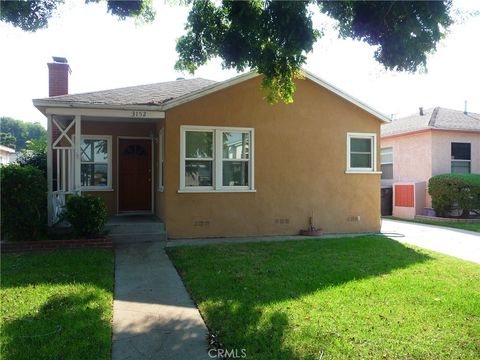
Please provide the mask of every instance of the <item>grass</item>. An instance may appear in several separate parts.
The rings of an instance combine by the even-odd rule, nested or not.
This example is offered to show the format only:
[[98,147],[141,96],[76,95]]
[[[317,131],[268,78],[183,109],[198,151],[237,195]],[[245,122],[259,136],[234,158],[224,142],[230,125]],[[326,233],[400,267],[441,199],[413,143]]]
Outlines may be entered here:
[[113,286],[113,251],[93,249],[91,250],[65,250],[23,253],[2,254],[1,271],[2,276],[0,322],[0,333],[2,359],[110,359]]
[[372,358],[377,359],[478,359],[480,352],[480,266],[436,253],[410,247],[381,236],[366,236],[357,238],[325,239],[270,243],[259,243],[168,248],[168,253],[176,266],[208,326],[217,335],[225,350],[244,349],[249,359],[319,359],[321,352],[324,359]]
[[439,226],[446,227],[461,229],[478,232],[480,232],[480,223],[464,223],[452,222],[438,221],[430,220],[416,219],[414,220],[404,219],[388,216],[390,217],[384,217],[384,218],[393,220],[397,220],[423,224]]

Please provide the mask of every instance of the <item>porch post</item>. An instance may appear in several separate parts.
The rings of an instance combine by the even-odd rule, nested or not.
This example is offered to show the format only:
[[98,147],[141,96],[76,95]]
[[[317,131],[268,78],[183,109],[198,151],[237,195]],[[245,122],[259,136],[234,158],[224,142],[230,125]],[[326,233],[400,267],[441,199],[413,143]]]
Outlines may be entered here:
[[48,187],[47,196],[47,216],[48,226],[52,226],[53,220],[53,171],[52,148],[53,143],[52,126],[52,115],[47,115],[47,189]]
[[74,160],[75,172],[74,170],[75,177],[74,186],[74,190],[79,196],[81,193],[81,153],[80,149],[81,139],[81,115],[75,115],[75,135],[74,154],[75,162]]

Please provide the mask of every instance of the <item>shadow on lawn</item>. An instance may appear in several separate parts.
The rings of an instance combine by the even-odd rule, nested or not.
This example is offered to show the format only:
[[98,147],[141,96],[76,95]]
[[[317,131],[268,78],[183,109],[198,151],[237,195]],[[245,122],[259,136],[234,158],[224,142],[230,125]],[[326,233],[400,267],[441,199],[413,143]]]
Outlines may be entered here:
[[85,359],[89,358],[102,359],[110,359],[111,328],[109,319],[105,315],[102,308],[97,306],[98,296],[87,293],[83,294],[64,296],[52,296],[37,312],[12,321],[5,321],[2,330],[2,358],[23,360],[40,359]]
[[[407,247],[398,242],[382,236],[296,241],[277,243],[263,243],[232,245],[217,245],[198,248],[172,248],[168,250],[195,301],[199,304],[208,324],[224,343],[226,348],[246,346],[251,358],[297,359],[295,353],[282,342],[285,332],[296,331],[294,324],[289,324],[287,311],[269,313],[267,320],[261,313],[263,306],[289,300],[295,300],[323,289],[338,286],[354,280],[360,280],[384,275],[393,271],[428,261],[430,256]],[[325,345],[328,338],[325,334],[313,334]],[[205,281],[205,275],[210,278]]]
[[96,249],[84,250],[76,249],[74,250],[62,249],[61,250],[25,252],[1,254],[1,265],[2,283],[1,285],[3,289],[28,286],[37,286],[43,284],[59,285],[76,284],[90,284],[108,291],[112,291],[113,283],[113,254],[111,250],[104,250]]
[[[3,254],[1,267],[2,279],[2,317],[1,346],[2,359],[85,359],[89,358],[106,359],[110,357],[111,330],[110,319],[106,305],[110,303],[110,298],[113,286],[113,256],[109,250],[59,250],[50,251]],[[22,318],[17,315],[17,301],[19,309],[25,309],[27,305],[32,307]]]

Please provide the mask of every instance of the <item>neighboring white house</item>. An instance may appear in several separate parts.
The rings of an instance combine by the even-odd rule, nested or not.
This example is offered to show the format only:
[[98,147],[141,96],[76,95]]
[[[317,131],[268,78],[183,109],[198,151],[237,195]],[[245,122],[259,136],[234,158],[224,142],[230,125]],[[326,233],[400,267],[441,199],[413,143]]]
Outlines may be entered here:
[[9,164],[11,162],[15,161],[16,158],[15,153],[15,149],[10,148],[2,145],[0,145],[0,164],[3,165]]

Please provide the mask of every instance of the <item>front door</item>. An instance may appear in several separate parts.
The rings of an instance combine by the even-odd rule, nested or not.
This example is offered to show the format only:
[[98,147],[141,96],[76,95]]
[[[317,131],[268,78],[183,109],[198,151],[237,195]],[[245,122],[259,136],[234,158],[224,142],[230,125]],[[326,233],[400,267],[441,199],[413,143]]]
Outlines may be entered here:
[[147,139],[119,139],[119,167],[118,171],[119,193],[119,212],[126,212],[135,211],[144,212],[152,212],[152,163],[151,140]]

